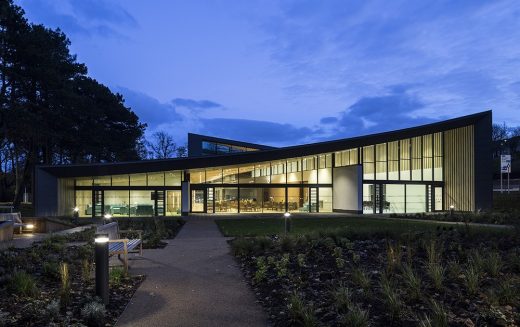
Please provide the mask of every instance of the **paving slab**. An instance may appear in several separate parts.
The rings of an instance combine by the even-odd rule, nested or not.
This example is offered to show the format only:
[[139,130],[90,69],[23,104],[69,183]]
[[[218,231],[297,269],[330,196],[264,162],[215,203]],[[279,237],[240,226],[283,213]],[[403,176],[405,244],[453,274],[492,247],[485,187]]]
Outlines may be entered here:
[[214,222],[213,218],[190,216],[179,234],[163,249],[145,250],[143,257],[130,262],[130,274],[147,274],[146,279],[136,292],[116,325],[119,326],[268,326],[266,314],[256,301],[253,292],[246,283],[237,263],[229,253],[230,248]]

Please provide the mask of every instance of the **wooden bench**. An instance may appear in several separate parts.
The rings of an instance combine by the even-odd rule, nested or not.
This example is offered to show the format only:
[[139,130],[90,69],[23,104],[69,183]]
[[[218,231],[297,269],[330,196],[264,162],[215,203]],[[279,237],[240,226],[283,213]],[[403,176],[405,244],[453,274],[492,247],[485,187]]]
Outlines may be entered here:
[[[109,250],[109,256],[117,255],[119,260],[123,263],[125,270],[128,270],[128,257],[129,253],[139,253],[140,256],[142,256],[142,230],[119,230],[118,222],[113,222],[108,224],[102,225],[97,227],[97,233],[101,233],[108,234],[109,242],[108,246]],[[121,238],[121,235],[128,234],[130,233],[137,233],[140,237],[136,239]]]

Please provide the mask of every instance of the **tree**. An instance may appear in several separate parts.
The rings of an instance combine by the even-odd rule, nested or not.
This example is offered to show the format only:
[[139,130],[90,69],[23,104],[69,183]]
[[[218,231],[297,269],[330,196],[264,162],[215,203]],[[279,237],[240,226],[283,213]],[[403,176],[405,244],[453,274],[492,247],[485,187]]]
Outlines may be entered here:
[[70,42],[63,32],[46,28],[42,25],[29,24],[25,18],[23,10],[11,0],[0,0],[0,144],[1,148],[0,161],[0,192],[1,200],[6,200],[6,196],[12,192],[15,206],[21,201],[22,191],[26,188],[30,190],[32,183],[32,175],[35,165],[42,164],[121,161],[141,159],[140,144],[146,125],[139,122],[138,117],[125,105],[122,95],[112,93],[110,89],[88,76],[86,66],[77,62],[76,57],[69,52]]
[[162,159],[171,158],[175,156],[177,149],[176,144],[172,136],[163,131],[158,131],[160,132],[155,132],[152,136],[152,140],[149,144],[150,154],[153,159]]
[[177,147],[176,152],[176,157],[180,158],[183,157],[187,157],[188,155],[187,146],[185,145],[183,146],[181,146]]
[[503,125],[497,124],[493,124],[492,127],[492,137],[493,141],[500,141],[506,139],[508,136],[508,129],[505,123]]

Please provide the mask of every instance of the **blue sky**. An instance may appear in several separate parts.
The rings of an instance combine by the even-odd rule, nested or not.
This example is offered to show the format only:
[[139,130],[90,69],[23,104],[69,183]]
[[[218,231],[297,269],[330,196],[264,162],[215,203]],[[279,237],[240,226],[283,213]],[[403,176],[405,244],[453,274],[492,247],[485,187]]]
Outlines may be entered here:
[[125,96],[126,102],[148,126],[147,134],[162,129],[173,135],[179,143],[184,142],[187,131],[274,145],[287,145],[352,136],[406,127],[486,110],[493,109],[494,121],[520,126],[520,1],[345,1],[282,1],[252,0],[245,1],[97,0],[17,0],[31,22],[61,28],[72,41],[71,50],[89,67],[89,75]]

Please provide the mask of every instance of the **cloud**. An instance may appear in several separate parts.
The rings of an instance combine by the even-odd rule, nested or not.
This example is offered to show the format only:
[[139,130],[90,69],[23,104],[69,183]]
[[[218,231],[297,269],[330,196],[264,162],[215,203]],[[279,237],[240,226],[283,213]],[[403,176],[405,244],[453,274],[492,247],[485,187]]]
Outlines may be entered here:
[[80,1],[66,0],[19,0],[20,4],[25,10],[30,21],[40,23],[53,28],[59,28],[68,34],[73,34],[91,37],[97,35],[104,37],[109,37],[125,39],[124,32],[120,32],[120,27],[129,28],[134,28],[138,27],[137,20],[123,8],[116,4],[106,0],[84,0]]
[[324,117],[320,119],[320,123],[323,124],[332,124],[337,122],[338,120],[338,118],[336,117]]
[[213,136],[263,144],[278,145],[292,145],[300,143],[305,143],[309,140],[317,136],[316,131],[308,127],[299,127],[289,124],[285,124],[266,121],[240,119],[218,118],[212,119],[202,119],[201,132]]
[[424,104],[415,96],[406,92],[404,87],[399,88],[395,88],[388,94],[379,96],[363,97],[358,100],[341,113],[335,126],[335,131],[337,135],[346,136],[355,136],[398,129],[425,124],[435,121],[435,120],[417,115],[416,112],[423,108]]
[[171,103],[175,106],[183,107],[191,109],[203,109],[220,108],[223,106],[218,103],[212,101],[206,100],[197,100],[180,98],[176,98],[171,101]]
[[156,99],[146,94],[137,91],[122,87],[116,87],[115,90],[123,95],[127,106],[131,107],[133,111],[137,114],[141,121],[147,123],[150,129],[154,129],[161,124],[167,122],[171,123],[181,121],[184,117],[176,111],[175,107],[170,103],[161,103]]

